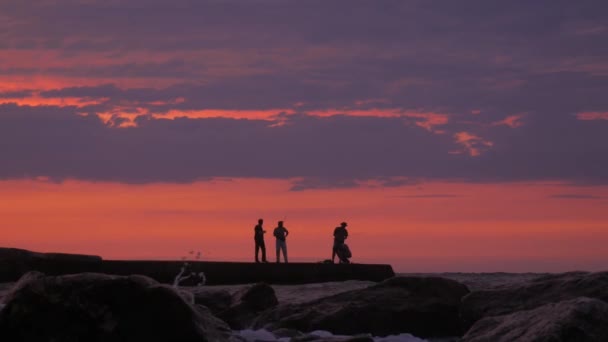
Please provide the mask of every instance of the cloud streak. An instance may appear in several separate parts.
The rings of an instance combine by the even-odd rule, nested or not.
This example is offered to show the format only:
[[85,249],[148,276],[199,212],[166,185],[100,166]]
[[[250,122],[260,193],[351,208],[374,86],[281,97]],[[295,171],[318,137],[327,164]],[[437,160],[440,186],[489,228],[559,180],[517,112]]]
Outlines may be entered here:
[[[136,127],[119,128],[110,126],[95,115],[81,115],[76,107],[39,107],[0,105],[0,159],[3,165],[0,175],[3,179],[46,177],[54,180],[77,179],[132,183],[171,182],[181,183],[217,177],[304,178],[294,182],[293,191],[321,187],[352,187],[359,181],[374,180],[388,187],[418,179],[464,180],[473,182],[560,179],[572,182],[587,182],[604,183],[608,180],[604,168],[608,163],[607,138],[604,127],[571,117],[562,124],[578,131],[569,135],[530,125],[538,130],[525,141],[519,131],[500,127],[493,127],[501,137],[492,150],[478,156],[451,153],[460,143],[449,134],[436,134],[416,125],[412,118],[402,117],[312,116],[302,113],[278,117],[275,121],[220,118],[186,118],[164,119],[142,116],[135,118]],[[584,146],[588,154],[582,157],[578,150]]]

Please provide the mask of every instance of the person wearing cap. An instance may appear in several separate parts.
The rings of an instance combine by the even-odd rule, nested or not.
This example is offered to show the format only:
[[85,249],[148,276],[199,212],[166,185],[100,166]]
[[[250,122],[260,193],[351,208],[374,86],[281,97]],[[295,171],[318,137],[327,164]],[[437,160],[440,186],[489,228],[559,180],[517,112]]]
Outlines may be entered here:
[[[345,241],[348,237],[347,224],[346,222],[342,222],[339,227],[336,227],[333,234],[334,238],[334,241],[332,253],[332,263],[336,262],[335,261],[335,258],[341,248],[343,248]],[[340,261],[342,261],[342,260],[338,254]]]
[[280,261],[280,251],[282,250],[283,254],[284,262],[288,263],[286,239],[289,233],[287,229],[283,225],[283,221],[278,221],[278,227],[275,228],[273,234],[276,239],[276,262],[279,263]]

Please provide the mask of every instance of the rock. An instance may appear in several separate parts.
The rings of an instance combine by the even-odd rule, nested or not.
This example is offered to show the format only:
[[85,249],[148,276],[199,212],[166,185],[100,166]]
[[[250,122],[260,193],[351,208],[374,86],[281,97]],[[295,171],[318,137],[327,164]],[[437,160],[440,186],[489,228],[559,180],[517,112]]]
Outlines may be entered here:
[[509,342],[513,341],[526,342],[602,342],[608,340],[608,303],[595,299],[581,297],[579,298],[552,304],[547,304],[534,309],[521,311],[506,315],[486,317],[476,322],[463,338],[461,342]]
[[6,307],[0,312],[0,329],[4,338],[11,341],[143,341],[151,342],[172,341],[178,342],[213,341],[227,340],[230,332],[226,324],[210,314],[206,308],[196,308],[188,304],[173,288],[161,285],[149,278],[142,276],[113,276],[102,274],[89,273],[61,276],[47,276],[33,271],[23,276],[5,298]]
[[193,290],[194,301],[196,304],[203,305],[210,309],[214,314],[218,314],[223,311],[228,309],[232,305],[233,297],[231,293],[226,290],[220,289],[216,289],[212,287],[200,287]]
[[274,307],[279,303],[273,288],[269,285],[264,283],[258,283],[251,286],[232,293],[226,290],[209,287],[201,287],[193,289],[194,300],[196,304],[204,305],[210,309],[213,314],[221,318],[229,324],[233,330],[242,330],[248,328],[259,313],[267,309]]
[[264,283],[258,283],[250,287],[237,292],[233,297],[231,306],[227,309],[218,313],[218,316],[228,323],[232,329],[242,329],[249,328],[254,319],[263,311],[274,307],[278,305],[278,301],[273,288],[269,285]]
[[460,336],[462,332],[459,316],[460,299],[469,292],[466,286],[449,279],[430,277],[396,277],[364,289],[349,291],[301,304],[286,304],[264,312],[254,321],[254,327],[267,329],[272,331],[281,328],[286,328],[304,331],[325,330],[335,334],[352,335],[362,333],[370,333],[376,336],[383,336],[401,333],[410,333],[416,336],[425,337]]
[[260,311],[277,306],[278,301],[273,288],[269,285],[265,283],[257,283],[249,288],[242,290],[235,295],[236,299],[242,304],[247,306],[250,309],[257,312]]
[[353,336],[335,336],[327,332],[321,331],[317,331],[311,333],[291,338],[291,342],[374,342],[374,339],[368,334],[361,334]]
[[196,304],[194,296],[192,292],[186,291],[179,288],[177,288],[173,287],[173,288],[182,298],[185,301],[191,305],[195,305]]
[[465,327],[469,327],[475,322],[483,317],[507,314],[519,311],[532,309],[547,304],[582,297],[596,298],[608,302],[608,272],[591,273],[579,272],[573,272],[542,277],[520,284],[516,284],[493,289],[472,292],[463,299],[461,313]]
[[292,329],[280,328],[271,332],[278,338],[286,337],[291,338],[304,335],[303,334],[303,333],[297,330]]

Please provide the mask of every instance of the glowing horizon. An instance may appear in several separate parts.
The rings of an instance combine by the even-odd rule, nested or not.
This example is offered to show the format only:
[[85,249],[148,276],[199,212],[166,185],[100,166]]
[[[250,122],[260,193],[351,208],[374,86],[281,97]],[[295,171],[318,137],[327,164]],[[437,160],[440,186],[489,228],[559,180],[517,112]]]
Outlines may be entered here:
[[[107,259],[181,259],[191,250],[203,252],[203,260],[253,261],[253,228],[258,217],[264,218],[266,230],[270,230],[282,219],[291,233],[287,243],[292,261],[321,261],[330,257],[331,231],[343,220],[348,221],[351,235],[348,242],[353,250],[355,262],[391,263],[397,272],[448,271],[539,271],[558,271],[581,269],[598,270],[608,253],[604,247],[608,239],[608,233],[604,230],[608,217],[605,208],[608,198],[596,198],[607,190],[576,187],[559,184],[494,184],[428,183],[389,188],[375,186],[338,190],[289,191],[289,182],[277,180],[222,179],[183,185],[162,184],[130,185],[70,181],[59,184],[42,181],[5,181],[0,184],[4,190],[0,198],[0,214],[4,219],[3,241],[10,246],[45,251],[98,254]],[[266,237],[270,261],[274,258],[273,238],[268,233]],[[563,260],[563,255],[578,255],[570,260]],[[598,201],[602,205],[588,206]],[[579,220],[581,214],[588,219]]]

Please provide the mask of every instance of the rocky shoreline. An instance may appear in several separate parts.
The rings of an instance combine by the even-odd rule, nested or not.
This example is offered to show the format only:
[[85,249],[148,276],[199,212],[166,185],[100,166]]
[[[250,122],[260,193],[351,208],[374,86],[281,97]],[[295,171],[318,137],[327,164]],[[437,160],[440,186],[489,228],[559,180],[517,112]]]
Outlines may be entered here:
[[[239,286],[170,287],[143,276],[119,276],[90,273],[60,276],[48,276],[31,271],[16,283],[0,284],[0,300],[5,306],[0,312],[0,335],[11,337],[10,341],[70,340],[105,341],[246,341],[236,332],[247,329],[254,330],[262,329],[278,339],[297,341],[373,341],[372,336],[408,334],[425,339],[471,342],[498,341],[606,341],[608,337],[608,272],[590,273],[579,272],[541,276],[536,279],[479,290],[470,291],[466,286],[453,280],[438,277],[408,276],[395,277],[380,283],[354,282],[315,285],[328,291],[319,291],[306,302],[306,294],[298,296],[289,289],[292,285],[274,286],[263,283]],[[313,335],[309,332],[320,330],[347,337]]]
[[[299,285],[273,285],[258,283],[245,285],[174,287],[141,275],[113,275],[97,273],[82,273],[54,276],[32,271],[14,283],[0,283],[0,336],[9,341],[170,341],[174,342],[219,341],[423,341],[499,342],[504,341],[608,341],[608,272],[574,272],[561,274],[510,276],[503,274],[490,275],[501,280],[498,284],[458,282],[468,278],[462,274],[446,274],[442,276],[416,275],[402,275],[380,282],[352,281]],[[381,340],[382,335],[395,338]]]

